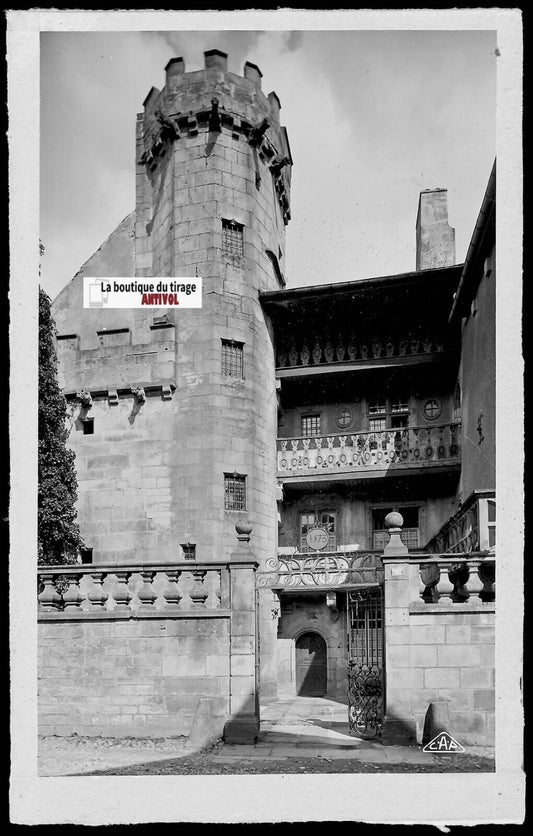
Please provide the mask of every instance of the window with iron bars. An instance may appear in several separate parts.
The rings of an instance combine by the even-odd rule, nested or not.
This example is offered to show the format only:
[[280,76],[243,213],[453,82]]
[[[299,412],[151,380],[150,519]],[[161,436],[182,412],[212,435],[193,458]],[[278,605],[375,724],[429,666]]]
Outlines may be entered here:
[[240,379],[244,379],[243,354],[243,350],[244,344],[230,340],[222,340],[222,375],[226,377],[231,377]]
[[238,259],[242,258],[244,254],[243,231],[243,225],[231,220],[222,219],[222,254],[231,256]]
[[185,560],[196,560],[196,544],[186,543],[181,545],[181,547],[183,552],[183,556]]
[[310,415],[306,415],[301,417],[301,436],[311,436],[320,434],[320,414],[314,414]]
[[236,511],[241,511],[246,510],[246,476],[236,473],[230,474],[224,473],[224,494],[225,510]]

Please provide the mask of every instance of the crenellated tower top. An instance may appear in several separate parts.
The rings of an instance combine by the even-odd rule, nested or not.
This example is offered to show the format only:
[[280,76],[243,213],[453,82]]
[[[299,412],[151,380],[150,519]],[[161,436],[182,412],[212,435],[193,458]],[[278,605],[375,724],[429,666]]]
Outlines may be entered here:
[[257,190],[261,181],[264,165],[268,169],[273,180],[283,222],[287,224],[290,218],[290,180],[292,160],[286,129],[280,125],[280,100],[274,91],[265,96],[261,88],[262,73],[254,63],[245,62],[242,77],[227,70],[227,54],[215,48],[204,53],[204,69],[186,73],[183,57],[172,58],[165,67],[166,79],[162,90],[152,87],[143,103],[144,112],[138,115],[137,165],[144,166],[149,177],[156,170],[172,144],[207,132],[206,154],[215,145],[218,134],[225,133],[250,145],[253,150]]

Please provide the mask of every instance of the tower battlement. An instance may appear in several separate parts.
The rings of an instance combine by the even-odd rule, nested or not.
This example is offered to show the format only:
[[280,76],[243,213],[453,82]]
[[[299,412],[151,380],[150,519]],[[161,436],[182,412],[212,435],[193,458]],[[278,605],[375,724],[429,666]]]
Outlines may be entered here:
[[[162,90],[152,87],[143,103],[144,111],[137,117],[137,155],[138,174],[144,170],[152,183],[174,143],[181,145],[205,145],[205,153],[201,154],[206,160],[212,155],[216,156],[223,136],[229,137],[231,147],[242,155],[248,154],[249,160],[241,159],[240,166],[252,166],[255,170],[255,180],[257,191],[266,174],[272,177],[283,223],[287,224],[290,218],[290,178],[292,159],[286,129],[279,124],[280,101],[275,91],[265,96],[261,89],[262,72],[254,63],[245,62],[242,77],[227,70],[227,54],[215,49],[204,53],[205,69],[186,73],[184,60],[180,57],[172,58],[165,67],[166,79]],[[242,170],[225,172],[242,176]]]

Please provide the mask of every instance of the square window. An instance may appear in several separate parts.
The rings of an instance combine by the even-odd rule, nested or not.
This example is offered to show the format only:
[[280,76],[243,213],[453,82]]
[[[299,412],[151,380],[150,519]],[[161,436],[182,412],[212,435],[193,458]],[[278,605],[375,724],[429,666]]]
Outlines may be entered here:
[[386,400],[383,398],[378,398],[372,401],[369,401],[368,408],[368,415],[386,415]]
[[373,418],[369,419],[369,428],[370,432],[380,432],[386,430],[386,418],[385,417],[381,418]]
[[196,544],[186,543],[181,545],[181,547],[183,552],[183,556],[185,560],[196,560]]
[[228,220],[222,219],[222,251],[223,255],[229,255],[238,259],[242,258],[244,254],[243,235],[243,225],[233,220]]
[[92,564],[93,560],[93,548],[80,548],[81,564]]
[[234,341],[222,340],[222,375],[226,377],[231,377],[239,379],[244,379],[243,366],[243,350],[244,344]]
[[83,434],[86,435],[94,434],[94,418],[85,418],[82,423],[83,423]]
[[246,510],[246,476],[240,474],[234,473],[232,474],[224,474],[224,504],[225,510],[236,511],[241,511]]
[[320,414],[313,415],[301,416],[301,435],[306,436],[319,435],[321,430],[320,429]]

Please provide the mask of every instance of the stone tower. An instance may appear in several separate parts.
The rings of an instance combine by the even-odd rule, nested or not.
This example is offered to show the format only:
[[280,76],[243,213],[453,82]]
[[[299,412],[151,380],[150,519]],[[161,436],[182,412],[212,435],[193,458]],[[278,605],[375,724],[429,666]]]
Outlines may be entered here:
[[[259,302],[259,293],[284,286],[285,227],[290,217],[290,178],[292,161],[286,132],[279,122],[280,101],[275,93],[262,93],[260,69],[246,62],[243,77],[227,71],[227,55],[217,50],[206,51],[204,69],[187,73],[181,57],[168,61],[164,89],[151,89],[137,118],[136,151],[136,207],[55,301],[60,366],[67,397],[83,388],[92,394],[90,410],[73,400],[70,442],[76,453],[80,487],[79,518],[85,542],[94,549],[94,562],[183,560],[192,545],[197,561],[230,559],[237,546],[235,524],[252,525],[251,550],[260,564],[275,556],[277,543],[276,450],[277,405],[272,337]],[[125,276],[129,258],[137,277],[202,277],[203,309],[82,310],[81,301],[82,276]],[[267,697],[274,694],[276,622],[272,615],[272,593],[265,590],[260,608],[262,672],[261,691]],[[83,428],[88,413],[95,422],[90,437]]]

